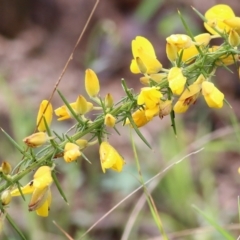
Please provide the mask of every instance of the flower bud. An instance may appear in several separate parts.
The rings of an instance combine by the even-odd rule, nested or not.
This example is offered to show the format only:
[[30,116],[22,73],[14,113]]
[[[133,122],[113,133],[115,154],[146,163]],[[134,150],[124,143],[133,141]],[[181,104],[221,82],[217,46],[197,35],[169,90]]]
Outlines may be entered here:
[[3,161],[1,167],[2,172],[6,175],[10,174],[12,170],[12,168],[10,164],[11,163],[9,163],[5,161]]
[[67,142],[69,143],[66,143],[64,150],[64,160],[68,163],[74,161],[80,156],[81,156],[81,153],[79,149],[79,146],[73,143]]
[[231,29],[229,33],[228,40],[229,44],[233,47],[237,47],[238,46],[240,42],[240,38],[237,32],[233,29]]
[[104,122],[105,125],[109,127],[114,127],[116,122],[116,118],[110,114],[106,114]]
[[106,108],[110,108],[113,107],[114,102],[112,94],[108,93],[105,98],[105,106]]
[[81,150],[87,147],[88,145],[88,141],[84,139],[78,139],[77,141],[76,139],[76,144],[79,146],[80,150]]
[[2,205],[8,205],[11,201],[12,197],[10,191],[11,190],[7,190],[3,191],[3,192],[1,196],[1,199]]
[[88,68],[85,72],[85,89],[87,93],[90,97],[96,97],[98,94],[100,90],[100,87],[98,78],[96,74],[93,70],[89,69]]
[[51,103],[46,100],[43,100],[40,105],[39,112],[38,110],[37,121],[38,131],[46,131],[46,128],[45,123],[43,117],[45,117],[46,123],[50,126],[52,120],[53,110]]
[[36,133],[35,133],[23,139],[23,142],[28,146],[32,148],[38,147],[44,144],[49,140],[53,138],[54,137],[50,137],[44,132],[38,132]]

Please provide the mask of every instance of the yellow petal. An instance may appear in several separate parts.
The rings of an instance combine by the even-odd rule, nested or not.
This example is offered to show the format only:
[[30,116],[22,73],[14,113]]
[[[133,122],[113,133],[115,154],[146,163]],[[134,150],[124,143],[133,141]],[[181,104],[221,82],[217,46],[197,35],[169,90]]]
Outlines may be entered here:
[[114,170],[119,172],[122,171],[123,166],[125,162],[124,161],[123,159],[115,149],[107,142],[102,142],[100,146],[99,152],[100,154],[100,160],[103,172],[105,173],[105,169],[109,169],[110,168]]
[[143,49],[146,52],[151,56],[154,58],[156,58],[155,51],[150,41],[147,39],[141,36],[137,36],[135,40],[132,41],[132,50],[133,56],[134,58],[138,57],[138,51],[139,49]]
[[138,55],[141,60],[143,63],[143,64],[146,68],[146,73],[151,74],[157,73],[162,69],[162,65],[156,58],[152,56],[142,49],[139,49],[138,51]]
[[49,188],[47,187],[48,188],[40,189],[35,189],[35,191],[34,191],[30,202],[28,206],[29,207],[29,211],[36,211],[36,212],[39,216],[46,217],[48,216],[49,208],[50,204],[49,203],[49,198],[51,198],[51,192]]
[[239,35],[240,33],[240,17],[233,17],[231,18],[225,19],[222,21],[226,24],[232,29],[236,30]]
[[135,74],[136,74],[140,73],[139,68],[135,59],[134,58],[131,62],[130,69],[131,72]]
[[[133,113],[132,116],[134,122],[137,127],[139,128],[147,124],[151,119],[147,119],[146,115],[145,114],[145,110],[141,109],[139,109]],[[129,118],[128,120],[127,118],[125,125],[130,124]]]
[[186,80],[187,80],[186,77],[183,76],[182,71],[180,68],[176,67],[172,67],[169,72],[168,76],[169,86],[174,94],[179,95],[181,94],[185,86]]
[[[21,187],[21,190],[23,195],[27,194],[31,194],[34,190],[33,181],[30,181],[28,184],[23,187]],[[14,189],[12,192],[11,190],[11,195],[14,196],[20,196],[21,194],[18,188]]]
[[189,105],[187,105],[183,102],[185,101],[177,101],[173,108],[174,112],[177,113],[183,113],[187,111],[189,107]]
[[[50,104],[47,100],[43,100],[40,105],[40,106],[37,117],[37,121],[38,131],[46,131],[46,128],[44,120],[42,116],[44,116],[47,124],[50,126],[52,120],[53,110],[51,103]],[[44,110],[45,112],[43,115]],[[41,121],[39,120],[41,119]],[[40,121],[40,124],[39,122]]]
[[85,72],[85,89],[87,93],[90,97],[96,97],[98,94],[100,90],[100,87],[98,78],[96,74],[93,70],[89,69],[88,68]]
[[[192,46],[186,49],[180,51],[183,51],[182,56],[182,61],[185,62],[189,63],[194,60],[194,56],[195,58],[199,53],[199,52],[195,45],[192,45]],[[211,39],[211,35],[207,33],[202,33],[204,34],[200,34],[194,37],[195,40],[197,45],[201,47],[202,46],[207,46],[209,43]]]
[[[224,29],[227,33],[230,29],[230,27],[223,22],[225,19],[229,19],[230,18],[235,17],[235,15],[233,11],[228,5],[222,4],[218,4],[209,9],[205,14],[205,18],[211,22],[214,21],[216,21],[216,28],[221,31],[224,31]],[[214,34],[218,34],[208,23],[204,23],[205,28],[211,33]]]
[[224,94],[215,87],[213,83],[207,81],[202,83],[202,93],[209,107],[214,108],[221,108],[223,106]]
[[44,217],[47,217],[50,209],[51,202],[52,196],[51,197],[51,192],[49,189],[47,199],[43,204],[41,207],[36,210],[37,215]]
[[167,56],[170,61],[175,61],[177,59],[178,55],[178,49],[175,45],[168,42],[167,41],[166,48],[166,52]]
[[104,122],[105,125],[109,127],[114,127],[116,122],[116,118],[110,114],[108,114],[110,113],[106,114]]

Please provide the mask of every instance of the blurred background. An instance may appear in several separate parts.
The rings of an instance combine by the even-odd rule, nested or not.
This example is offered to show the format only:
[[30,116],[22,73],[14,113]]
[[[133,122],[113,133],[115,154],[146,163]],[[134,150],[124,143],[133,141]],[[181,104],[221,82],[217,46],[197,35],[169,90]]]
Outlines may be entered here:
[[[240,183],[240,177],[238,173],[239,161],[239,147],[240,135],[238,121],[240,114],[239,104],[240,86],[236,66],[232,66],[232,72],[220,68],[216,73],[215,83],[224,93],[233,110],[226,105],[220,110],[209,109],[201,98],[184,116],[176,115],[178,138],[175,137],[168,117],[155,120],[140,130],[152,146],[151,150],[134,134],[133,138],[136,143],[144,179],[148,180],[167,166],[190,152],[204,147],[203,151],[178,164],[151,185],[151,190],[165,229],[170,239],[208,240],[217,239],[225,239],[192,207],[193,203],[217,223],[223,226],[236,238],[240,233],[239,226],[238,199]],[[93,0],[0,0],[0,126],[21,144],[22,139],[33,132],[39,105],[42,99],[48,99],[95,3]],[[111,92],[117,102],[124,95],[120,81],[123,77],[136,93],[140,90],[139,76],[130,73],[129,67],[132,56],[131,49],[131,41],[138,35],[146,37],[151,41],[157,53],[158,58],[166,69],[170,66],[165,53],[165,38],[172,34],[185,32],[176,10],[180,11],[194,34],[205,32],[202,21],[192,10],[191,5],[204,14],[207,9],[216,4],[223,3],[230,5],[238,17],[240,13],[240,5],[238,0],[219,1],[215,0],[100,0],[98,7],[76,52],[59,86],[60,90],[70,102],[75,101],[78,94],[85,94],[83,85],[85,68],[92,68],[98,74],[101,85],[101,97]],[[66,238],[53,223],[54,220],[75,239],[79,239],[84,232],[110,209],[140,185],[130,141],[129,130],[119,126],[120,136],[113,132],[109,139],[110,143],[125,157],[126,165],[123,172],[119,173],[108,171],[105,175],[101,172],[97,146],[84,152],[93,164],[89,165],[86,161],[80,160],[76,163],[67,164],[60,158],[56,163],[58,176],[70,204],[64,202],[54,185],[52,186],[53,200],[49,217],[45,219],[27,211],[29,197],[25,203],[22,199],[14,199],[7,211],[28,239],[40,240],[45,239],[56,239],[62,240]],[[84,239],[89,240],[141,239],[156,240],[161,239],[148,207],[142,197],[141,190],[127,200],[93,229]],[[14,166],[21,160],[21,156],[1,133],[0,138],[0,161],[7,160]],[[1,239],[8,240],[21,239],[6,220]],[[72,127],[73,121],[59,122],[55,119],[51,127],[59,134]],[[56,93],[52,102],[55,109],[63,103]],[[135,207],[138,211],[135,217],[131,214]],[[22,184],[27,183],[31,177],[23,179]],[[134,224],[127,223],[130,218]]]

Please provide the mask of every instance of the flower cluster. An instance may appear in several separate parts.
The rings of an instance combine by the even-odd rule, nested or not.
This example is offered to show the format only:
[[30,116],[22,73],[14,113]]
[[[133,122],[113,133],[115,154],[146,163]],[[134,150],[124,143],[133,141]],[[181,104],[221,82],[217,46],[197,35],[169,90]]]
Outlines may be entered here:
[[[98,77],[93,70],[87,69],[85,73],[85,86],[86,96],[78,95],[75,102],[68,102],[60,91],[58,92],[64,104],[54,110],[50,102],[45,99],[41,102],[37,117],[36,132],[23,139],[24,147],[19,145],[5,133],[23,155],[19,168],[23,168],[20,172],[16,167],[14,173],[8,162],[3,162],[1,168],[0,175],[7,183],[0,186],[1,200],[4,212],[5,206],[9,204],[12,197],[32,194],[29,206],[29,211],[35,211],[39,216],[47,217],[51,201],[51,194],[50,187],[53,181],[58,185],[56,177],[52,177],[54,166],[64,159],[67,164],[82,158],[89,162],[84,153],[84,149],[99,144],[99,166],[105,174],[107,169],[111,169],[117,172],[121,172],[125,164],[125,160],[109,142],[109,133],[110,129],[118,131],[115,125],[119,122],[125,125],[130,125],[139,135],[145,141],[138,128],[148,124],[155,116],[163,117],[170,115],[173,127],[175,113],[184,113],[202,96],[209,108],[222,108],[224,101],[224,94],[213,84],[214,74],[217,68],[230,65],[236,63],[239,58],[239,47],[240,21],[229,6],[221,4],[209,9],[204,16],[197,12],[204,21],[204,26],[209,33],[204,33],[194,36],[187,30],[189,34],[174,34],[166,38],[166,54],[171,64],[170,70],[165,68],[158,59],[154,48],[149,40],[141,36],[137,36],[132,42],[132,50],[133,58],[130,65],[131,72],[135,74],[142,74],[139,81],[144,85],[138,95],[126,86],[126,82],[122,79],[122,86],[126,94],[121,101],[115,104],[113,96],[110,92],[102,99],[100,95],[100,85]],[[51,124],[54,112],[58,121],[65,121],[72,120],[75,124],[67,133],[58,134],[51,130]],[[32,180],[25,187],[20,187],[19,180],[28,173],[37,168]],[[211,45],[212,38],[222,38],[222,44],[218,46]],[[36,148],[34,152],[32,148]],[[27,166],[26,170],[23,166]]]
[[[239,53],[237,47],[240,42],[240,38],[238,34],[240,33],[240,18],[236,16],[230,7],[226,5],[221,4],[213,7],[208,10],[203,18],[205,20],[204,25],[209,32],[200,34],[196,36],[181,34],[174,34],[166,38],[166,54],[173,66],[169,69],[164,69],[162,65],[157,58],[153,46],[146,38],[139,36],[132,41],[132,47],[133,59],[131,63],[130,70],[135,74],[141,73],[144,76],[139,79],[141,83],[148,86],[143,88],[138,96],[137,103],[140,107],[132,114],[132,118],[136,126],[140,127],[146,124],[155,116],[159,115],[160,118],[172,113],[183,113],[187,111],[189,107],[195,103],[201,94],[210,108],[222,108],[224,100],[224,95],[214,84],[212,80],[217,67],[222,66],[227,66],[236,63],[239,59]],[[223,42],[220,46],[210,45],[212,38],[222,38]],[[130,123],[129,118],[126,123]]]

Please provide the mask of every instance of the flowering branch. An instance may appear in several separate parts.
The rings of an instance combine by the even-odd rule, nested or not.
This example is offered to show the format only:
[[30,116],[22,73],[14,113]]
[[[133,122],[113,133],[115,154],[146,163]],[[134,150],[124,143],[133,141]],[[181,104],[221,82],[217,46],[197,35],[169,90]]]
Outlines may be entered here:
[[[61,92],[57,90],[64,104],[54,110],[51,103],[44,99],[40,105],[36,123],[38,131],[23,139],[26,149],[19,145],[2,129],[5,135],[19,151],[23,157],[20,163],[12,170],[8,161],[2,164],[0,173],[1,181],[0,187],[1,199],[1,212],[6,213],[6,207],[10,202],[12,197],[28,194],[33,194],[29,206],[29,211],[35,211],[39,216],[47,217],[51,201],[51,195],[50,186],[54,181],[62,197],[67,200],[54,172],[56,159],[63,158],[67,164],[77,160],[81,157],[91,163],[83,153],[86,148],[99,143],[100,164],[104,174],[109,168],[120,173],[125,165],[124,159],[108,141],[109,128],[113,128],[118,132],[116,127],[117,123],[131,126],[143,141],[151,148],[151,146],[140,132],[139,128],[149,123],[156,115],[161,119],[166,116],[170,116],[175,134],[176,134],[175,114],[185,113],[197,100],[201,94],[205,100],[207,105],[211,108],[222,108],[224,101],[224,94],[211,82],[215,72],[221,66],[228,70],[228,66],[234,64],[239,61],[240,27],[240,22],[230,7],[226,5],[216,5],[207,11],[204,17],[194,9],[204,21],[204,25],[209,33],[203,33],[196,36],[192,35],[183,17],[179,14],[188,35],[184,34],[175,34],[166,38],[166,54],[173,67],[166,70],[156,56],[154,48],[148,39],[138,35],[132,42],[132,48],[133,58],[129,68],[133,74],[143,74],[139,81],[144,85],[139,94],[135,94],[127,87],[126,82],[122,80],[122,86],[126,95],[118,103],[114,103],[114,96],[110,92],[103,99],[99,95],[101,84],[95,72],[88,68],[85,73],[85,90],[90,100],[81,95],[77,96],[76,102],[69,103]],[[58,118],[58,122],[70,119],[75,119],[75,124],[70,133],[60,134],[51,131],[53,111]],[[19,182],[25,175],[29,174],[32,170],[36,170],[32,181],[22,188]],[[211,40],[215,38],[222,38],[222,44],[218,46],[211,46]],[[94,120],[89,119],[88,114],[93,111],[100,111]],[[32,148],[39,148],[40,150],[35,152]],[[90,136],[87,141],[84,137]]]

